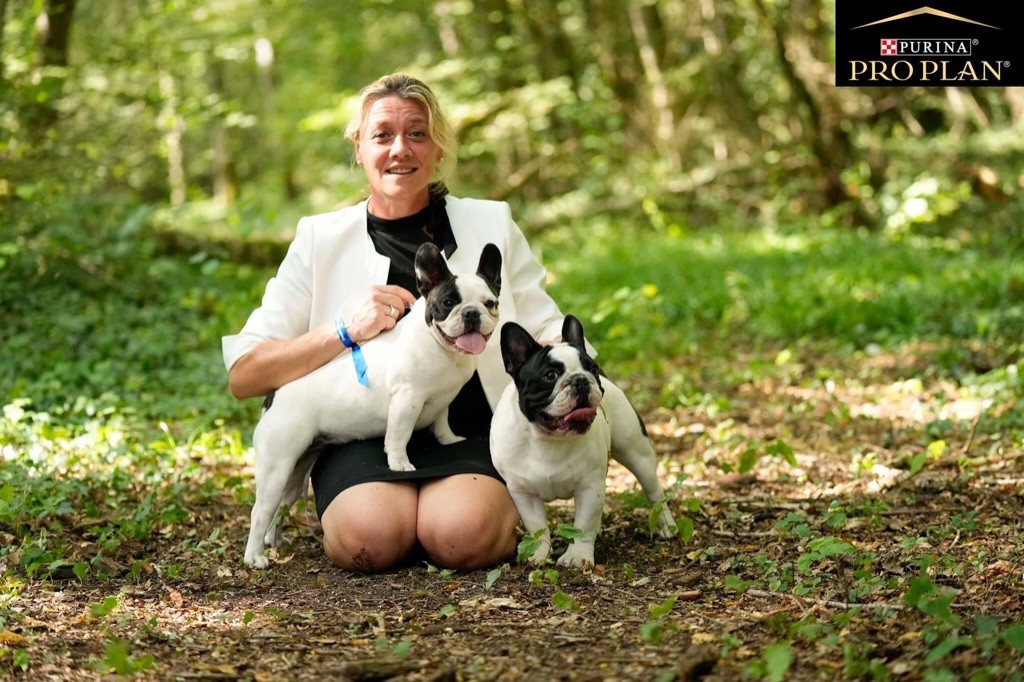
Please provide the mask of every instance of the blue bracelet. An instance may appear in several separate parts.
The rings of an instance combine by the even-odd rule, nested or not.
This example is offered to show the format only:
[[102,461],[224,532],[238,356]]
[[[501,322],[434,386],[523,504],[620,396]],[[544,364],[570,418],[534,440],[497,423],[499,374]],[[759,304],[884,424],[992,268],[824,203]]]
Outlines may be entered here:
[[366,387],[369,387],[366,362],[359,344],[353,341],[345,326],[343,318],[340,315],[335,322],[335,326],[338,337],[346,348],[351,349],[354,366],[359,383]]
[[357,346],[358,344],[352,340],[344,324],[343,318],[339,317],[336,321],[336,331],[339,338],[346,348],[352,348]]

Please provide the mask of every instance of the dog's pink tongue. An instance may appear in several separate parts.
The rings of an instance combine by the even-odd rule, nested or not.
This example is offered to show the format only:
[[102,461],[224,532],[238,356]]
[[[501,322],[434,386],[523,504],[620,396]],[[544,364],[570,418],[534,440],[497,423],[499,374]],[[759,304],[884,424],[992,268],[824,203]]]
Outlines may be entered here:
[[471,332],[459,336],[455,338],[455,346],[465,352],[471,354],[478,354],[482,353],[486,345],[486,338],[479,332]]
[[573,411],[565,416],[564,419],[566,422],[585,421],[592,421],[596,415],[596,408],[580,408]]

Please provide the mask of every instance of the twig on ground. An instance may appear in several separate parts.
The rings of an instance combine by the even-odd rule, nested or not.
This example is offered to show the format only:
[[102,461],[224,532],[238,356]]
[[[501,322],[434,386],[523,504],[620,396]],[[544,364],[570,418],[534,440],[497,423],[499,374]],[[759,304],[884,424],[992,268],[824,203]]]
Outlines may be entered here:
[[961,450],[961,456],[966,455],[969,451],[972,445],[983,413],[976,415],[971,426],[968,438]]
[[785,593],[773,592],[753,588],[748,590],[743,594],[766,598],[786,599],[786,598],[819,605],[845,609],[858,608],[886,608],[896,610],[903,610],[906,605],[885,602],[867,603],[858,604],[831,600],[822,600]]
[[759,531],[737,532],[722,530],[710,530],[711,534],[724,537],[745,538],[756,538],[769,537],[775,535],[775,533],[771,531]]

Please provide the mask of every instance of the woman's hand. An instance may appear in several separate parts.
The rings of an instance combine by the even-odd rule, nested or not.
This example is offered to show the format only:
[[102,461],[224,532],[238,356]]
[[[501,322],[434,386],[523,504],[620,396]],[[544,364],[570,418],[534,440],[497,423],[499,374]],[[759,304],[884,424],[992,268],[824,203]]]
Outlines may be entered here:
[[344,321],[350,337],[354,342],[361,343],[373,338],[383,332],[391,329],[396,325],[398,320],[415,301],[415,296],[404,288],[394,285],[372,286],[354,309],[349,311]]

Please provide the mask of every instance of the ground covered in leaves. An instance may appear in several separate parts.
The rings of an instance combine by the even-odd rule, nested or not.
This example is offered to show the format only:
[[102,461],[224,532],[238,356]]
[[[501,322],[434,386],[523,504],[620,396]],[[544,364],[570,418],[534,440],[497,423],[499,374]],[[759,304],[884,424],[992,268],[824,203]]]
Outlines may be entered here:
[[[0,674],[18,679],[92,679],[104,673],[171,679],[402,679],[406,680],[617,679],[832,679],[1020,680],[1024,654],[1024,543],[1021,539],[1024,462],[1015,364],[985,356],[971,344],[916,344],[890,351],[874,348],[852,352],[821,345],[733,348],[729,354],[696,354],[677,361],[667,374],[681,378],[679,407],[644,410],[678,518],[684,519],[679,541],[651,542],[646,509],[628,474],[614,465],[609,475],[610,495],[593,571],[513,562],[490,571],[444,572],[422,561],[375,577],[349,573],[330,566],[300,511],[287,522],[289,539],[268,571],[249,571],[240,563],[248,522],[251,455],[237,429],[176,433],[174,427],[141,441],[113,415],[83,413],[59,427],[26,404],[5,407],[2,425],[9,469],[0,483],[1,544]],[[56,459],[63,474],[42,476],[32,463]],[[571,508],[556,504],[552,524],[571,524]],[[101,477],[105,485],[75,486],[75,478]]]

